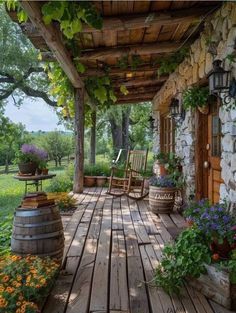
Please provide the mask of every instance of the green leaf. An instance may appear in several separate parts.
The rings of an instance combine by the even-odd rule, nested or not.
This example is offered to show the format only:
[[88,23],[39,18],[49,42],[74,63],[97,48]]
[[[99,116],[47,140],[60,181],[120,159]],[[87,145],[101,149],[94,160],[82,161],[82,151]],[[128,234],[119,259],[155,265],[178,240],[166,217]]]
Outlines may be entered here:
[[28,19],[28,17],[25,11],[24,10],[20,10],[17,14],[18,19],[20,23],[26,22]]
[[104,104],[107,100],[107,95],[106,88],[103,86],[100,87],[94,90],[94,94],[97,99],[102,103],[100,104]]
[[109,96],[111,100],[115,103],[117,100],[117,98],[114,93],[113,90],[110,90],[109,92]]
[[84,65],[82,63],[78,62],[77,64],[76,62],[76,67],[79,73],[84,73],[86,69]]
[[125,85],[121,85],[120,88],[121,93],[125,95],[128,95],[129,93],[129,92]]
[[77,32],[81,32],[82,28],[82,24],[80,20],[81,19],[76,19],[72,21],[71,25],[71,29],[74,34],[79,33]]

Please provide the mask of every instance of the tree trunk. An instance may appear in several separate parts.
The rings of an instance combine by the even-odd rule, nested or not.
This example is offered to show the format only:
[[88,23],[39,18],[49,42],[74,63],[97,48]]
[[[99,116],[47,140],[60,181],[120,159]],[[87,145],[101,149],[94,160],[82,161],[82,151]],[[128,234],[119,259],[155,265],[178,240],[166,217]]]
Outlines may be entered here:
[[74,180],[74,184],[73,189],[74,193],[83,193],[84,168],[84,90],[80,89],[75,89],[75,138],[76,142],[75,149],[75,165]]
[[122,128],[122,125],[118,125],[116,119],[112,117],[111,116],[109,120],[111,127],[112,138],[113,144],[113,148],[115,156],[118,154],[119,150],[123,148]]
[[59,167],[60,165],[61,167],[61,162],[62,158],[58,158]]
[[58,162],[57,158],[54,159],[55,163],[55,167],[58,167]]
[[129,105],[126,110],[122,112],[122,133],[123,149],[125,149],[124,152],[123,156],[126,160],[128,150],[129,148],[129,122],[131,110],[131,108]]
[[91,165],[95,165],[96,161],[96,112],[94,109],[91,114],[91,118],[92,122],[90,138],[90,157],[89,162]]
[[8,174],[9,172],[9,156],[7,152],[5,162],[5,171],[4,169],[5,174]]

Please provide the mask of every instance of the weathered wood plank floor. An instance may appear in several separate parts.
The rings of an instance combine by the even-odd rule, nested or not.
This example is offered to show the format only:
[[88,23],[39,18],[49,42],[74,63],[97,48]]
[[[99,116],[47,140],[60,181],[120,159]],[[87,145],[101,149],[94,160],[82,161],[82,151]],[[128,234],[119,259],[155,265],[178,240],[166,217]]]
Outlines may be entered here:
[[151,213],[148,208],[148,201],[144,200],[136,202],[125,197],[117,198],[106,194],[106,189],[98,188],[86,189],[84,194],[78,196],[78,208],[70,220],[65,222],[65,244],[64,267],[43,309],[43,313],[162,313],[223,313],[230,312],[217,305],[209,303],[204,296],[189,287],[184,288],[182,297],[170,297],[160,289],[144,282],[150,282],[153,278],[154,271],[159,261],[164,244],[172,239],[184,226],[184,220],[179,214],[175,213],[168,215],[162,214],[158,216]]

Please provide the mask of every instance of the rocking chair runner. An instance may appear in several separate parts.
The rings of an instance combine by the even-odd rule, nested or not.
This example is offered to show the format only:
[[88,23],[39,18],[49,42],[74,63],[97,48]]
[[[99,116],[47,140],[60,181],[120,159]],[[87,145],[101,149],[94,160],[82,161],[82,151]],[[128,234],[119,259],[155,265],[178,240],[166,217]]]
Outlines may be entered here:
[[126,164],[124,171],[124,177],[122,178],[114,176],[118,169],[114,166],[112,166],[110,179],[108,191],[109,194],[117,196],[121,196],[125,194],[129,197],[135,199],[141,199],[145,198],[148,194],[148,190],[146,190],[145,185],[145,178],[143,175],[146,169],[148,150],[143,151],[141,150],[129,150],[128,152]]

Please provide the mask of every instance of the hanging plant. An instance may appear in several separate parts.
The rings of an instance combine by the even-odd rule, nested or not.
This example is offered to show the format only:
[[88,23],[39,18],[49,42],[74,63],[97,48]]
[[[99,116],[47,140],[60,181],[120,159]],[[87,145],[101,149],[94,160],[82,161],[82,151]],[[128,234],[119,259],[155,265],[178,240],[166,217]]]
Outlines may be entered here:
[[100,15],[95,8],[90,2],[86,1],[80,1],[76,2],[72,1],[49,1],[43,5],[41,10],[43,15],[43,19],[45,24],[49,24],[53,21],[57,21],[60,25],[60,29],[67,39],[72,39],[76,33],[82,32],[82,23],[85,23],[97,29],[102,29],[102,19]]
[[208,87],[191,87],[184,91],[183,96],[183,107],[187,110],[193,108],[199,108],[200,110],[203,114],[207,114],[209,109],[208,104],[208,100],[209,92]]
[[88,94],[94,103],[96,104],[104,107],[104,106],[108,107],[112,104],[114,104],[117,100],[109,77],[107,76],[97,77],[99,76],[94,76],[92,77],[88,77],[85,81],[85,86]]
[[6,2],[6,6],[8,11],[16,11],[17,13],[17,17],[19,22],[22,23],[27,22],[28,18],[27,14],[26,13],[22,8],[20,5],[19,1],[17,0],[7,0]]
[[[182,61],[183,63],[183,61],[188,54],[189,51],[188,48],[182,48],[170,56],[169,56],[165,58],[161,59],[159,69],[158,67],[157,73],[158,77],[162,76],[163,75],[169,74],[175,71],[175,70]],[[157,62],[158,64],[158,59]]]
[[125,55],[118,59],[117,64],[117,66],[121,69],[127,69],[130,65],[131,69],[136,70],[138,66],[142,63],[142,60],[140,56],[136,54],[132,54],[130,58],[130,64],[129,61],[129,56],[127,55]]

